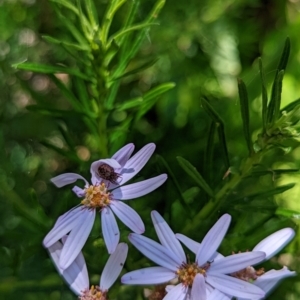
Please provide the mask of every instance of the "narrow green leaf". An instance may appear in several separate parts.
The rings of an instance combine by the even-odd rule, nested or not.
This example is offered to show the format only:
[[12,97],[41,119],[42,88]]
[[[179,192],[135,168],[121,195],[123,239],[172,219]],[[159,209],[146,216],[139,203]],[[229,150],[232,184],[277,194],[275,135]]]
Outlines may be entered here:
[[263,130],[264,134],[266,132],[267,118],[267,113],[268,97],[267,90],[266,86],[265,79],[264,71],[261,58],[259,58],[259,70],[261,79],[262,89],[262,120]]
[[227,145],[225,133],[225,129],[223,125],[224,124],[217,123],[217,131],[220,144],[220,145],[222,152],[225,168],[227,170],[229,169],[230,165],[230,163],[229,158]]
[[[123,27],[124,29],[130,27],[133,22],[138,10],[139,4],[140,6],[140,1],[138,0],[134,0],[136,1],[131,1],[129,10],[127,16],[127,18]],[[122,36],[119,40],[119,43],[120,45],[125,43],[126,45],[126,39],[128,42],[129,35],[124,35],[126,36]]]
[[120,79],[130,75],[132,75],[142,71],[150,67],[155,64],[158,60],[158,58],[157,58],[146,62],[140,66],[121,75],[116,78],[113,78],[111,79],[112,81]]
[[249,104],[248,95],[245,83],[241,80],[243,79],[238,79],[238,89],[240,101],[241,114],[243,122],[243,126],[244,134],[246,141],[248,149],[249,155],[250,157],[253,153],[253,147],[251,138],[250,127]]
[[225,133],[224,123],[220,116],[219,115],[209,103],[206,99],[202,98],[201,100],[202,106],[203,108],[206,112],[216,124],[217,128],[217,131],[221,149],[225,166],[225,168],[227,171],[230,165],[228,152]]
[[76,111],[81,111],[81,107],[79,102],[77,98],[74,95],[65,85],[62,81],[58,79],[55,75],[51,74],[49,76],[50,78],[55,84],[60,91],[73,107]]
[[268,170],[262,170],[252,171],[252,173],[248,176],[251,177],[255,177],[267,175],[271,175],[272,177],[284,174],[295,173],[299,172],[299,169],[272,169]]
[[[1,180],[0,183],[1,195],[1,199],[2,205],[13,206],[15,213],[24,220],[27,220],[36,226],[34,227],[37,228],[44,230],[48,229],[46,225],[45,226],[45,222],[47,222],[47,218],[44,219],[40,218],[40,215],[37,215],[37,209],[35,206],[34,209],[29,208],[28,203],[26,203],[23,199],[24,195],[21,196],[21,197],[17,194],[15,190],[10,187],[12,186],[8,185],[8,184],[6,180]],[[7,205],[5,202],[3,201],[7,201]]]
[[297,99],[292,102],[281,109],[281,113],[285,111],[285,112],[289,112],[293,110],[293,109],[299,105],[300,105],[300,98],[298,99]]
[[66,26],[69,31],[73,36],[78,43],[84,47],[90,47],[89,43],[85,36],[82,35],[82,34],[72,22],[65,17],[58,11],[57,10],[57,15],[61,21],[64,26]]
[[159,96],[164,93],[171,89],[173,89],[175,87],[175,83],[171,82],[167,82],[169,83],[164,83],[152,89],[146,93],[144,94],[143,99],[146,101],[148,101]]
[[59,154],[65,157],[69,160],[77,163],[78,165],[81,162],[76,153],[72,152],[59,148],[56,146],[46,141],[41,141],[41,144],[48,148],[53,150]]
[[284,70],[280,70],[282,71],[278,72],[272,87],[272,91],[270,103],[268,109],[268,119],[269,123],[272,123],[277,120],[280,115],[281,94],[282,90],[282,83],[284,74]]
[[84,2],[85,4],[88,17],[93,28],[96,29],[98,26],[98,14],[96,9],[95,4],[93,0],[85,0]]
[[93,37],[93,30],[92,26],[87,19],[84,14],[81,5],[81,0],[77,0],[77,5],[79,13],[78,17],[81,25],[82,31],[84,34],[86,38],[86,39],[90,41]]
[[175,87],[175,83],[164,83],[152,89],[143,95],[144,102],[136,116],[136,120],[140,119],[157,101],[159,96],[164,93]]
[[[120,76],[124,71],[128,64],[131,59],[133,58],[140,47],[146,35],[148,29],[142,29],[137,35],[133,43],[129,38],[130,35],[126,35],[126,38],[124,38],[121,51],[120,59],[120,63],[115,72],[113,76],[116,77]],[[158,0],[155,4],[152,10],[149,14],[145,22],[143,23],[151,23],[155,19],[156,19],[160,11],[165,4],[165,0]],[[106,107],[111,110],[116,97],[117,91],[119,87],[119,81],[116,81],[111,88],[110,95],[109,93],[106,103]],[[133,6],[133,10],[136,11],[137,6]],[[137,1],[137,5],[140,3]]]
[[223,121],[219,115],[210,104],[206,99],[202,98],[201,101],[202,106],[205,111],[210,117],[212,120],[218,124],[219,123],[223,125],[224,125]]
[[294,187],[295,185],[295,183],[291,183],[289,184],[288,184],[280,186],[262,191],[257,192],[247,195],[245,195],[241,198],[235,199],[231,201],[233,202],[237,202],[243,200],[243,201],[247,200],[249,201],[256,198],[261,199],[259,198],[265,199],[268,197],[274,196],[275,195],[280,194]]
[[43,39],[48,42],[54,44],[62,45],[73,48],[80,51],[90,51],[90,48],[85,44],[86,45],[80,44],[76,44],[64,41],[58,40],[50,36],[42,36]]
[[234,204],[233,209],[238,212],[250,213],[254,213],[258,211],[261,213],[268,214],[273,214],[276,208],[276,205],[273,203],[268,202],[269,203],[256,203],[244,204],[246,203],[235,205]]
[[47,74],[64,73],[76,76],[85,80],[90,81],[91,81],[91,78],[90,78],[76,69],[69,68],[61,66],[53,66],[35,63],[23,63],[19,64],[16,64],[12,65],[12,67],[23,70],[26,70],[39,73]]
[[278,67],[277,66],[278,71],[285,70],[287,65],[290,53],[290,38],[287,38],[285,42],[284,48],[279,62]]
[[[145,37],[147,32],[148,32],[149,28],[144,28],[146,29],[141,30],[133,43],[128,39],[126,44],[123,48],[123,52],[124,56],[122,60],[122,65],[120,65],[121,70],[125,68],[130,60],[134,57]],[[158,16],[165,3],[165,0],[158,0],[153,7],[153,8],[147,17],[144,23],[145,24],[149,24],[153,22]]]
[[67,8],[73,12],[77,15],[79,14],[79,12],[77,8],[73,5],[69,2],[71,1],[63,0],[50,0],[51,2],[62,5]]
[[180,197],[179,196],[179,201],[182,206],[183,207],[188,211],[190,211],[190,209],[184,197],[184,195],[182,191],[178,181],[177,181],[176,177],[172,171],[168,164],[163,157],[157,154],[155,156],[159,163],[160,163],[164,166],[167,171],[169,177],[173,183]]
[[75,149],[75,145],[76,146],[74,142],[71,138],[70,132],[69,134],[64,127],[59,124],[58,126],[58,130],[59,130],[66,143],[67,144],[69,149]]
[[211,183],[212,181],[213,163],[214,143],[214,138],[216,131],[216,123],[212,121],[210,125],[210,126],[207,139],[206,149],[204,157],[204,172],[206,175],[208,183]]
[[30,111],[39,113],[46,116],[57,117],[63,118],[69,115],[74,116],[76,112],[72,111],[62,110],[53,108],[48,106],[36,105],[29,105],[25,108]]
[[77,93],[80,100],[80,101],[85,108],[86,111],[92,111],[91,107],[90,98],[90,97],[87,91],[87,87],[82,79],[78,78],[79,77],[74,77],[73,79],[74,85],[73,83],[73,87]]
[[139,24],[133,25],[127,28],[121,30],[117,32],[111,36],[108,42],[108,45],[110,45],[113,40],[116,40],[117,44],[118,42],[122,36],[132,31],[135,31],[140,30],[145,28],[149,28],[150,26],[159,25],[159,23],[143,23]]
[[128,100],[123,103],[117,105],[116,108],[116,109],[120,111],[129,109],[141,106],[143,104],[144,100],[142,97],[138,97],[133,99]]
[[277,208],[277,209],[275,213],[276,215],[283,216],[288,218],[292,218],[298,220],[300,219],[300,211],[297,211],[284,208],[281,207]]
[[91,70],[91,60],[92,54],[88,51],[78,53],[78,51],[64,44],[61,44],[62,48],[71,56],[75,59],[77,65],[78,65],[79,67],[81,62],[84,66],[82,67],[84,68],[88,71],[90,68]]
[[111,0],[108,7],[104,17],[103,20],[100,33],[100,39],[102,43],[106,48],[107,43],[107,39],[110,27],[113,20],[113,18],[118,9],[127,1],[125,0]]
[[179,164],[186,173],[203,189],[210,197],[214,198],[214,194],[212,190],[206,182],[202,176],[197,170],[190,162],[185,159],[181,157],[177,157],[177,160]]
[[274,80],[272,87],[272,92],[270,102],[268,107],[267,116],[267,121],[268,123],[272,123],[278,118],[279,114],[281,98],[281,93],[282,83],[284,72],[286,68],[290,52],[290,40],[288,37],[285,42],[284,48],[278,65]]
[[132,124],[133,116],[128,116],[121,124],[120,126],[116,127],[109,131],[109,140],[110,148],[109,146],[111,153],[112,153],[116,152],[126,141],[127,135],[128,135],[130,131],[129,129],[131,124]]
[[27,110],[40,113],[40,114],[55,117],[64,118],[68,116],[72,117],[77,118],[80,116],[85,117],[87,117],[91,119],[91,114],[90,112],[88,116],[85,112],[83,112],[72,110],[66,110],[56,109],[51,106],[41,105],[28,105],[26,108]]
[[108,50],[105,52],[103,60],[103,66],[108,67],[108,66],[112,60],[119,51],[120,49],[118,45],[117,45],[115,41],[112,41],[112,42]]
[[[74,57],[77,63],[80,62],[84,64],[86,66],[90,67],[91,63],[90,61],[91,55],[90,47],[86,44],[79,44],[71,43],[67,41],[58,40],[50,36],[42,36],[43,39],[48,42],[54,44],[61,46],[65,51],[73,57]],[[82,51],[81,52],[79,56],[78,51]],[[83,54],[82,56],[83,52],[85,52],[84,55]]]

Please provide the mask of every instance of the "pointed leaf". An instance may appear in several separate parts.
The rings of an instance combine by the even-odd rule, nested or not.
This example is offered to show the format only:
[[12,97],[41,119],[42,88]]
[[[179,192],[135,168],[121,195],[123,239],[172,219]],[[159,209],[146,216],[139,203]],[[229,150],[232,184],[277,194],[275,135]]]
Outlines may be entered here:
[[76,44],[65,41],[62,41],[54,38],[50,36],[46,36],[46,35],[41,37],[48,42],[54,44],[62,45],[73,48],[76,50],[83,51],[89,51],[90,49],[87,45],[83,44],[85,45]]
[[[122,49],[120,59],[119,58],[120,63],[115,72],[113,76],[116,77],[120,76],[124,71],[130,61],[135,55],[139,49],[145,37],[147,32],[150,29],[143,29],[137,34],[134,41],[128,38],[132,35],[126,35],[123,41]],[[145,23],[151,23],[155,19],[156,19],[160,11],[165,4],[165,0],[158,0],[155,4],[153,8],[146,19]],[[119,81],[116,81],[112,87],[107,99],[106,105],[108,109],[111,109],[115,100],[116,94],[119,87]],[[140,1],[135,1],[137,5],[132,5],[132,9],[131,14],[136,12]],[[128,27],[133,19],[129,17],[128,22]]]
[[77,6],[79,13],[78,17],[80,22],[81,28],[82,29],[81,32],[83,32],[87,40],[91,40],[93,38],[93,34],[94,28],[93,29],[90,23],[85,16],[85,15],[82,10],[81,4],[81,0],[77,0]]
[[216,131],[216,124],[215,122],[211,122],[207,138],[207,143],[204,158],[204,174],[206,174],[206,179],[207,177],[208,184],[210,184],[212,180],[212,174],[214,169],[213,166],[214,143],[214,138]]
[[277,68],[279,70],[277,71],[285,70],[288,62],[290,51],[290,38],[287,38],[285,42],[284,48]]
[[81,107],[79,102],[74,95],[65,85],[62,81],[58,79],[55,75],[51,74],[49,76],[51,80],[52,80],[63,95],[69,102],[73,107],[76,110],[81,111]]
[[276,187],[277,188],[272,188],[267,190],[261,191],[247,195],[244,195],[243,198],[241,198],[233,200],[234,201],[239,201],[246,198],[249,200],[256,198],[265,198],[276,195],[276,194],[280,194],[294,187],[295,185],[295,183],[292,183],[288,184]]
[[157,101],[159,96],[162,94],[175,87],[175,83],[173,83],[169,82],[171,83],[166,83],[159,85],[159,86],[152,89],[148,92],[143,95],[144,102],[136,116],[136,120],[140,119]]
[[245,137],[248,149],[249,155],[250,157],[253,153],[253,147],[252,143],[250,130],[249,126],[250,121],[249,110],[249,104],[248,95],[245,83],[240,79],[238,79],[238,89],[240,101],[241,114],[243,122],[244,135]]
[[144,103],[144,99],[142,97],[138,97],[133,99],[128,100],[121,104],[117,105],[116,109],[119,111],[121,111],[133,108],[140,106]]
[[266,86],[265,79],[264,71],[261,58],[259,58],[259,70],[261,79],[262,89],[262,116],[263,132],[267,131],[266,130],[267,118],[267,110],[268,98]]
[[292,102],[281,109],[281,113],[285,111],[285,112],[289,112],[293,110],[293,109],[299,105],[300,105],[300,98],[298,99],[297,99]]
[[175,87],[175,83],[171,82],[169,82],[160,85],[152,89],[146,93],[143,97],[145,101],[147,101],[152,100],[152,99],[157,97],[162,94]]
[[22,63],[18,64],[14,64],[13,67],[18,69],[25,70],[26,70],[39,73],[48,74],[63,73],[73,75],[88,81],[91,81],[91,78],[90,78],[76,69],[69,68],[62,66],[57,66],[59,65],[54,66],[41,64],[35,63]]
[[212,190],[201,175],[193,165],[188,161],[181,157],[177,157],[179,164],[188,175],[205,191],[209,196],[213,198],[214,196],[214,194]]
[[134,31],[150,27],[150,26],[159,25],[159,23],[142,23],[140,24],[133,25],[129,27],[128,27],[117,32],[111,36],[108,42],[109,46],[112,41],[112,40],[116,40],[117,44],[118,42],[122,36],[132,31]]
[[113,81],[113,80],[117,80],[130,75],[135,74],[144,70],[150,67],[155,64],[158,60],[157,58],[155,59],[148,61],[140,66],[121,75],[115,78],[110,79]]
[[[138,8],[140,4],[140,0],[134,0],[136,1],[131,1],[129,10],[128,10],[127,14],[127,18],[124,24],[124,27],[122,28],[127,28],[131,26],[131,25],[134,21]],[[126,39],[127,41],[129,37],[128,35],[124,35],[126,36],[122,36],[119,40],[119,43],[120,45],[124,43]]]
[[284,73],[284,71],[286,68],[290,52],[290,40],[288,37],[285,42],[285,45],[278,65],[273,84],[272,89],[272,93],[270,102],[268,107],[267,118],[267,122],[270,123],[274,122],[278,117],[280,108],[281,96],[282,81]]
[[300,218],[300,211],[297,211],[284,208],[280,207],[276,210],[275,214],[281,216],[287,217],[288,218],[292,218],[296,220],[299,220]]
[[57,15],[64,26],[66,26],[66,27],[73,36],[82,47],[87,47],[89,48],[90,46],[86,37],[82,35],[81,31],[79,31],[77,27],[67,18],[64,16],[58,11],[57,10]]
[[78,10],[75,6],[70,3],[70,1],[64,0],[50,0],[51,2],[56,3],[62,5],[67,8],[73,12],[77,15],[79,14]]
[[94,1],[92,0],[86,0],[84,1],[88,17],[93,28],[97,28],[98,26],[98,16]]
[[78,164],[82,163],[81,162],[76,153],[69,151],[64,150],[46,141],[41,141],[40,143],[46,147],[53,150],[61,155],[65,157],[67,157],[67,159],[74,162]]
[[190,211],[190,209],[187,204],[183,193],[182,192],[179,183],[176,178],[176,177],[172,171],[168,164],[163,157],[157,154],[156,157],[156,158],[161,165],[163,165],[167,172],[169,177],[173,183],[179,195],[179,201],[182,207],[186,209],[188,211]]
[[103,18],[102,27],[101,25],[100,39],[103,45],[107,46],[107,38],[111,24],[113,20],[115,14],[118,10],[126,1],[127,0],[111,0],[109,3],[108,7]]
[[266,175],[272,175],[272,177],[277,176],[283,174],[295,173],[299,172],[299,169],[270,169],[266,170],[257,170],[252,171],[252,173],[248,176],[255,177]]
[[274,119],[272,120],[277,120],[280,116],[280,106],[281,102],[282,84],[284,74],[284,70],[281,70],[278,74],[275,80],[272,91],[271,102],[273,99],[274,103]]
[[225,134],[224,123],[220,116],[219,115],[209,103],[206,99],[202,98],[201,100],[202,106],[203,108],[206,112],[216,124],[217,126],[217,130],[221,148],[226,170],[230,167],[228,152]]

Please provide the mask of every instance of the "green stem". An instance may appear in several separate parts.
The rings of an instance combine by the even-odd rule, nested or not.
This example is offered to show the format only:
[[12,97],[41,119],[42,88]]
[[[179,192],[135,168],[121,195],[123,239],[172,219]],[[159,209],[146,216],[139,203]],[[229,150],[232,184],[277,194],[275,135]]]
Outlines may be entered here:
[[229,180],[217,193],[214,198],[211,198],[207,204],[195,215],[192,221],[187,224],[183,230],[186,233],[191,231],[200,226],[202,221],[211,217],[217,212],[227,199],[231,195],[233,190],[241,183],[244,178],[250,174],[254,165],[258,164],[264,155],[264,151],[259,151],[261,152],[256,153],[252,156],[246,159],[241,166],[239,174],[234,174]]
[[105,15],[101,29],[100,39],[102,43],[102,47],[106,50],[107,46],[107,39],[110,27],[113,20],[114,15],[117,11],[126,1],[127,0],[112,0]]
[[98,129],[99,139],[99,146],[100,156],[106,158],[104,157],[108,157],[108,146],[107,127],[107,115],[104,111],[99,109],[99,125]]
[[108,75],[108,71],[106,67],[102,64],[103,60],[103,54],[102,49],[94,49],[92,52],[94,61],[93,68],[94,75],[95,79],[95,84],[91,88],[91,92],[97,106],[98,124],[95,139],[97,139],[99,152],[100,157],[108,157],[108,146],[107,125],[107,119],[108,115],[104,108],[104,104],[106,103],[105,99],[108,94],[107,79]]

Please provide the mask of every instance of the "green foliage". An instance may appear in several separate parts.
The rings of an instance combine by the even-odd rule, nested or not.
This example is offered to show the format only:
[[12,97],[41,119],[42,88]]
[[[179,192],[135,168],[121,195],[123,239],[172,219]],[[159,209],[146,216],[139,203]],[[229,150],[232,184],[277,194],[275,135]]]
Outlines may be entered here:
[[188,161],[181,157],[177,157],[178,162],[179,164],[186,173],[206,192],[210,197],[214,197],[214,193],[201,175],[196,169],[193,165],[191,165]]
[[251,137],[249,120],[250,116],[249,115],[249,103],[247,91],[245,83],[240,79],[238,81],[238,86],[240,101],[241,111],[241,115],[243,120],[243,124],[244,134],[246,141],[249,153],[249,156],[251,156],[253,152],[253,149]]
[[[299,130],[300,110],[299,87],[299,17],[295,15],[298,3],[282,1],[270,4],[249,1],[229,2],[211,1],[135,1],[52,0],[48,1],[0,1],[0,85],[1,89],[0,118],[0,233],[1,237],[0,280],[0,295],[6,299],[76,299],[58,275],[41,244],[42,240],[59,216],[79,203],[69,188],[57,189],[48,181],[54,176],[68,172],[79,173],[88,179],[91,161],[109,157],[127,142],[133,142],[137,149],[149,142],[156,142],[156,157],[151,159],[135,180],[139,181],[163,173],[168,173],[168,181],[156,191],[129,204],[141,215],[146,227],[145,236],[156,238],[150,216],[151,210],[159,210],[175,232],[180,232],[200,241],[218,217],[225,212],[233,216],[232,226],[221,248],[226,253],[249,249],[269,234],[284,227],[296,227],[299,221]],[[91,282],[96,284],[108,256],[97,222],[83,250],[88,265]],[[122,287],[117,283],[110,293],[112,299],[143,299],[143,288]],[[293,282],[288,280],[277,289],[271,299],[287,299],[300,297],[296,287],[300,280],[297,276]],[[130,248],[124,272],[148,266],[149,261]],[[299,273],[299,236],[290,247],[283,250],[289,257],[288,266]],[[264,265],[268,269],[279,269],[283,256]],[[127,242],[128,229],[121,227],[121,240]],[[289,34],[283,47],[278,47]]]

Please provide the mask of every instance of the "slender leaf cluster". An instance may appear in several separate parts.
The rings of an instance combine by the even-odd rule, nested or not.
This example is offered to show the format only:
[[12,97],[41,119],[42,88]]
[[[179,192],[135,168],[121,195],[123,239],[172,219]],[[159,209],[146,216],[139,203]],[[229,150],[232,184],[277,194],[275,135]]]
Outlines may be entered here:
[[[68,101],[73,110],[84,123],[97,142],[97,149],[103,156],[107,155],[107,147],[118,148],[125,140],[126,135],[133,124],[143,116],[155,103],[160,95],[175,87],[173,83],[165,83],[154,87],[138,97],[121,102],[118,93],[123,78],[131,76],[152,66],[158,59],[150,59],[145,62],[135,62],[133,68],[131,65],[151,27],[160,25],[155,21],[166,0],[158,0],[152,8],[147,17],[141,22],[137,21],[138,9],[141,1],[112,0],[108,2],[104,15],[99,17],[97,5],[92,1],[75,1],[75,3],[65,0],[52,0],[55,11],[62,25],[68,32],[69,39],[59,39],[49,36],[44,36],[44,40],[64,49],[73,60],[69,66],[59,64],[53,65],[47,65],[38,63],[26,62],[15,65],[18,69],[46,74],[52,81]],[[40,113],[62,117],[69,111],[53,108],[43,102],[28,108]],[[115,16],[117,12],[126,9],[126,17],[119,29],[116,29]],[[116,125],[111,116],[115,113],[126,112],[127,118]],[[56,74],[67,74],[71,82],[67,84],[60,79]],[[60,152],[55,146],[45,142],[44,144]]]

